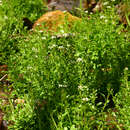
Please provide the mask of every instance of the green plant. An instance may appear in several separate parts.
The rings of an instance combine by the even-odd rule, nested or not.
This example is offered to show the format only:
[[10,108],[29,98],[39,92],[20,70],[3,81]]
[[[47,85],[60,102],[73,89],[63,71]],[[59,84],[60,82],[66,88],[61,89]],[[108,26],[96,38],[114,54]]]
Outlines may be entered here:
[[15,99],[15,101],[10,99],[9,101],[10,103],[11,113],[12,113],[9,118],[10,118],[11,122],[12,125],[8,125],[10,126],[7,128],[12,129],[22,130],[22,129],[26,130],[31,129],[31,130],[36,129],[36,113],[34,111],[34,107],[32,106],[32,102],[28,95],[24,95],[22,100],[25,102],[17,103]]
[[123,126],[125,129],[129,129],[130,127],[130,113],[129,115],[130,111],[130,107],[129,109],[130,103],[130,80],[128,78],[130,74],[129,69],[127,66],[124,70],[124,75],[122,79],[121,91],[117,94],[116,93],[116,97],[114,99],[116,106],[116,107],[119,111],[116,113],[118,118],[118,121],[121,123],[119,124],[123,124]]
[[2,5],[0,5],[1,6],[0,11],[1,14],[0,19],[0,36],[1,34],[0,43],[0,58],[1,64],[2,64],[6,63],[7,65],[7,60],[12,53],[12,55],[17,52],[18,52],[18,42],[21,38],[26,32],[27,31],[23,30],[23,18],[26,17],[30,18],[33,22],[34,21],[38,18],[45,12],[44,5],[42,5],[42,1],[41,0],[35,1],[30,1],[24,0],[26,1],[19,0],[21,1],[9,0],[4,0],[6,1],[2,1]]
[[[113,97],[120,89],[120,82],[124,68],[128,65],[128,49],[127,51],[128,45],[125,41],[124,35],[119,35],[120,31],[120,27],[117,27],[114,17],[115,17],[111,10],[111,17],[109,16],[110,10],[109,10],[104,14],[96,14],[91,16],[90,20],[84,19],[82,23],[76,24],[72,32],[76,34],[74,37],[64,38],[57,39],[57,38],[52,39],[52,37],[43,33],[36,33],[29,35],[24,39],[20,40],[20,52],[11,58],[11,62],[13,66],[14,70],[12,69],[10,74],[12,79],[14,82],[13,86],[20,96],[24,93],[31,94],[32,101],[39,100],[42,102],[43,100],[47,102],[46,106],[40,110],[41,115],[45,115],[42,118],[39,114],[39,111],[36,112],[39,119],[40,124],[39,128],[48,128],[50,125],[50,129],[61,129],[74,127],[78,129],[86,128],[90,128],[94,125],[96,121],[89,120],[90,117],[98,114],[99,110],[96,110],[96,105],[94,104],[96,97],[92,91],[96,89],[98,94],[102,93],[105,96],[103,100],[109,95],[108,89],[113,89]],[[90,90],[88,93],[85,89],[83,93],[79,92],[78,86],[86,86]],[[91,102],[84,104],[82,99],[85,98]],[[107,107],[109,99],[107,97],[106,105]],[[92,96],[86,98],[86,96],[91,94],[92,92]],[[82,123],[87,121],[91,124]],[[85,121],[83,121],[85,117]],[[44,122],[45,124],[41,123]]]
[[[128,86],[127,72],[124,76],[124,70],[129,64],[129,43],[128,36],[122,32],[124,26],[117,25],[118,21],[117,16],[113,7],[104,9],[100,14],[99,12],[89,15],[86,13],[83,14],[82,22],[75,24],[70,33],[75,34],[73,36],[57,38],[54,33],[54,36],[38,31],[32,32],[31,34],[26,32],[22,27],[22,22],[20,25],[18,20],[25,16],[29,16],[33,20],[39,16],[41,12],[39,9],[39,13],[33,12],[32,7],[28,6],[28,1],[22,2],[23,1],[16,2],[12,0],[13,3],[9,6],[13,10],[18,5],[16,12],[12,14],[12,11],[9,9],[7,14],[9,15],[7,23],[5,21],[1,29],[2,38],[1,43],[4,44],[2,53],[5,53],[6,47],[11,51],[8,63],[10,81],[12,81],[13,91],[9,98],[10,104],[7,109],[11,108],[11,110],[5,118],[14,123],[8,128],[13,129],[54,129],[58,130],[67,129],[104,129],[108,127],[111,128],[107,120],[107,112],[111,112],[108,108],[115,107],[111,105],[112,100],[117,97],[117,101],[114,105],[122,104],[125,108],[119,107],[120,112],[116,113],[118,115],[126,115],[125,119],[121,116],[119,116],[118,121],[112,120],[116,128],[120,128],[117,122],[121,123],[125,120],[126,124],[125,128],[128,128],[129,123],[128,118],[129,115],[125,114],[125,111],[128,107],[128,96],[129,92],[125,89],[127,100],[127,102],[121,100],[123,95],[122,82],[124,86]],[[23,104],[14,104],[14,100],[19,98],[25,101]],[[32,5],[37,5],[36,1],[31,2]],[[27,10],[22,7],[27,4]],[[8,5],[5,3],[4,11]],[[60,30],[60,34],[64,30]],[[35,7],[40,7],[40,5]]]

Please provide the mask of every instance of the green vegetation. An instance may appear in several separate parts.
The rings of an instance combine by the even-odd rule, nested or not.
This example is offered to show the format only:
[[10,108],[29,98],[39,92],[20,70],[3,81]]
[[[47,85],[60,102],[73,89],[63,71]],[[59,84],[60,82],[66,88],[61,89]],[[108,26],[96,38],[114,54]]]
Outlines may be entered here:
[[[130,85],[129,81],[130,75],[129,68],[130,70],[130,46],[128,25],[125,29],[121,23],[119,26],[119,18],[116,12],[115,6],[116,2],[108,1],[101,12],[91,13],[81,12],[82,22],[76,23],[70,33],[76,34],[74,36],[55,38],[43,32],[36,31],[31,33],[26,30],[23,26],[23,17],[27,17],[31,20],[34,21],[42,15],[47,10],[42,4],[42,0],[18,0],[20,1],[12,0],[3,0],[0,9],[1,14],[0,19],[0,61],[1,61],[0,65],[4,64],[8,64],[8,80],[12,83],[10,87],[14,88],[12,92],[8,97],[9,104],[1,106],[3,102],[1,98],[0,101],[0,107],[5,113],[4,119],[8,121],[8,126],[10,130],[69,130],[110,130],[120,130],[124,128],[126,130],[130,129]],[[17,99],[21,99],[23,103],[17,103]]]

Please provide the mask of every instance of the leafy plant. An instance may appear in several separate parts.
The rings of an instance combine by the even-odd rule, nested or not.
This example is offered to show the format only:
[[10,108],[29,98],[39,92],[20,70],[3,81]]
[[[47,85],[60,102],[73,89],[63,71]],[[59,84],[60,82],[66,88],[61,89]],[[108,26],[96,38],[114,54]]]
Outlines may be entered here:
[[[33,20],[39,16],[40,16],[41,10],[37,14],[30,5],[38,7],[36,1],[31,2],[27,1],[23,2],[22,1],[16,2],[12,0],[10,1],[14,2],[10,5],[10,9],[14,9],[17,5],[18,7],[15,12],[10,11],[7,9],[8,19],[6,23],[5,22],[1,29],[3,49],[1,54],[8,56],[5,50],[11,51],[10,56],[8,61],[9,75],[10,80],[12,81],[13,91],[9,98],[10,104],[7,109],[11,108],[11,112],[5,117],[10,122],[14,122],[8,127],[11,129],[62,129],[104,129],[108,127],[111,129],[113,125],[109,125],[109,121],[114,123],[114,128],[121,129],[120,123],[127,122],[125,128],[128,128],[129,122],[127,114],[123,119],[124,111],[129,107],[128,98],[129,92],[127,88],[128,84],[127,73],[124,74],[124,69],[127,67],[129,71],[129,44],[128,35],[124,34],[122,25],[118,25],[118,19],[114,7],[106,8],[100,13],[98,12],[94,14],[88,15],[88,13],[84,13],[81,22],[75,24],[70,33],[74,34],[67,37],[56,37],[57,34],[52,35],[38,30],[31,33],[25,31],[19,21],[24,16],[29,16]],[[115,117],[108,121],[107,118],[110,112],[116,114],[119,120],[115,121]],[[15,104],[15,99],[24,99],[25,102],[21,104]],[[126,92],[127,101],[122,101],[123,91]],[[117,107],[119,112],[113,112],[108,108]],[[3,9],[6,10],[7,4],[4,3]],[[123,110],[120,105],[121,104],[123,105]],[[24,4],[27,9],[23,8]],[[61,29],[58,33],[63,32]],[[30,3],[29,7],[27,3]],[[39,0],[39,5],[41,1]],[[124,89],[121,87],[124,86]],[[117,102],[114,100],[117,99]]]

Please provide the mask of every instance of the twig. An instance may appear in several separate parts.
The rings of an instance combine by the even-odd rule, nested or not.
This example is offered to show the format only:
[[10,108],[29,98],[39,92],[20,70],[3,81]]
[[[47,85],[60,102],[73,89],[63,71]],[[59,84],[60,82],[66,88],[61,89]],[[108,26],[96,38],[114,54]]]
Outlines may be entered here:
[[5,74],[0,80],[1,82],[6,76],[7,78],[7,74]]

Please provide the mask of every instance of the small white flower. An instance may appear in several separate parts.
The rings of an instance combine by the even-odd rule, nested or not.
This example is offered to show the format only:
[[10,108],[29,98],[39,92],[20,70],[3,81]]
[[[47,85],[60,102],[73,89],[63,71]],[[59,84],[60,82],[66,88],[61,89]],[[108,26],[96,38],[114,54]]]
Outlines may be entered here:
[[78,85],[78,89],[82,90],[83,88],[84,87],[80,85],[79,87]]
[[64,30],[60,30],[61,33],[64,33]]
[[91,15],[94,13],[90,12]]
[[86,98],[81,99],[84,101],[88,101],[90,99]]
[[112,22],[113,26],[115,23],[116,22]]
[[57,46],[58,45],[54,44],[53,43],[52,48],[57,47]]
[[116,116],[115,112],[112,112],[112,114],[115,118]]
[[40,26],[40,24],[38,23],[35,25]]
[[108,5],[108,2],[104,2],[103,5]]
[[0,7],[2,5],[2,1],[0,0]]
[[66,13],[68,11],[64,10],[63,12]]
[[70,44],[67,44],[67,47],[70,47]]
[[31,49],[36,52],[38,52],[38,50],[34,47]]
[[55,39],[56,37],[57,36],[52,36],[51,39]]
[[53,46],[49,46],[49,50],[50,49],[57,47],[57,45],[55,44],[51,45]]
[[100,19],[102,19],[106,17],[102,15],[101,17],[100,15]]
[[67,98],[71,95],[67,95],[66,98]]
[[5,21],[7,19],[9,18],[6,16],[4,16]]
[[32,50],[34,51],[35,49],[33,46]]
[[59,84],[59,88],[66,88],[68,86],[66,85]]
[[42,40],[45,40],[46,38],[47,37],[42,37]]
[[111,6],[107,6],[107,8],[111,8]]
[[97,4],[95,8],[95,9],[99,9],[101,7]]
[[93,109],[96,107],[92,106],[92,110]]
[[62,87],[64,85],[59,84],[59,87]]
[[88,10],[86,10],[85,13],[88,13]]
[[109,21],[106,19],[105,22],[106,23]]
[[44,31],[42,30],[38,31],[41,33]]
[[66,37],[70,35],[68,33],[64,33],[63,36],[64,37]]
[[121,32],[118,32],[118,34],[121,34]]
[[78,58],[77,61],[78,62],[82,62],[83,61],[82,58]]
[[64,49],[64,47],[63,46],[59,46],[59,49]]
[[125,67],[125,70],[128,70],[128,67]]
[[28,66],[27,69],[32,69],[32,67],[30,66]]

